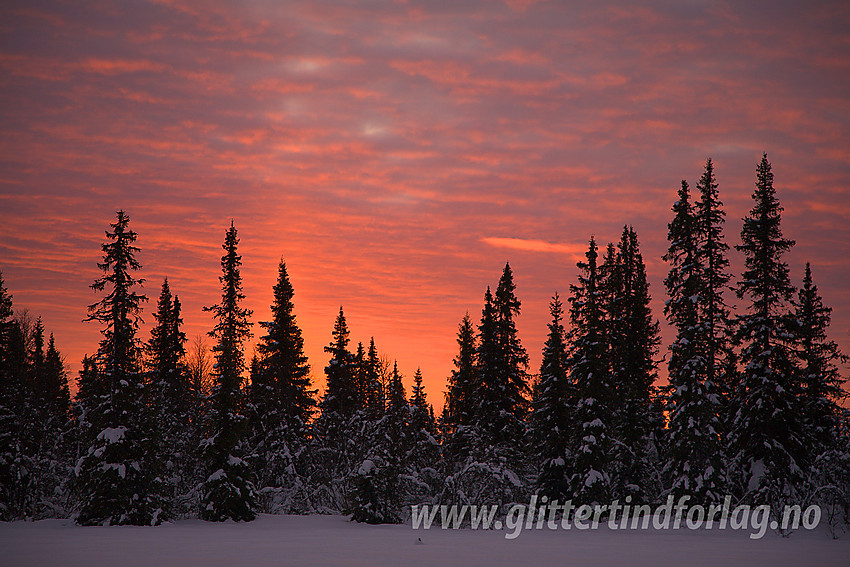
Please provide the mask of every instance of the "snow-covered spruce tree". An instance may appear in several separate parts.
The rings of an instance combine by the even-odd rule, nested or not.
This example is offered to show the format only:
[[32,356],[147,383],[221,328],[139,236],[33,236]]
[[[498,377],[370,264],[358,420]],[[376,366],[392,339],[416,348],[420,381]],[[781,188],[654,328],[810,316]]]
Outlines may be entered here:
[[456,472],[458,466],[465,462],[470,452],[471,444],[470,438],[475,410],[475,393],[478,387],[478,378],[476,356],[477,346],[475,340],[475,329],[467,312],[459,325],[457,335],[458,353],[453,362],[455,368],[449,377],[442,415],[440,421],[440,427],[443,440],[442,448],[444,474],[451,474]]
[[418,504],[430,502],[440,487],[441,478],[438,471],[440,464],[440,446],[437,436],[437,426],[432,405],[428,403],[421,370],[417,368],[413,380],[413,385],[409,402],[410,413],[409,420],[409,429],[412,439],[411,446],[404,458],[403,489],[404,504]]
[[69,412],[70,400],[67,375],[62,358],[56,348],[52,332],[45,350],[45,330],[40,316],[29,333],[30,339],[24,338],[24,346],[30,343],[30,351],[27,355],[23,374],[24,382],[20,394],[26,398],[18,412],[22,427],[19,433],[19,445],[21,453],[17,458],[21,464],[28,463],[26,467],[27,474],[18,479],[26,485],[26,494],[20,513],[29,518],[67,517],[69,511],[68,482],[73,466],[73,431]]
[[225,252],[221,259],[222,274],[219,278],[222,288],[221,302],[203,309],[212,313],[216,323],[209,335],[218,341],[213,350],[215,357],[214,373],[216,380],[211,396],[211,403],[207,426],[208,434],[202,448],[207,477],[201,487],[200,517],[207,521],[249,521],[255,518],[256,496],[250,468],[244,459],[247,422],[242,384],[245,367],[244,341],[251,337],[249,318],[253,313],[240,305],[244,298],[240,271],[241,257],[237,252],[238,241],[237,231],[232,222],[222,247]]
[[6,289],[0,272],[0,520],[7,521],[25,517],[33,480],[30,471],[33,467],[32,459],[27,452],[27,417],[30,413],[31,393],[27,380],[27,350],[25,345],[24,334],[18,321],[13,318],[12,297]]
[[847,483],[848,474],[842,473],[841,469],[850,463],[850,456],[840,444],[840,430],[844,409],[838,404],[846,394],[842,388],[844,381],[838,370],[838,364],[847,362],[847,358],[841,354],[836,343],[828,337],[831,314],[831,308],[825,306],[812,277],[811,266],[807,262],[802,285],[795,302],[794,331],[800,375],[799,380],[802,389],[800,401],[804,415],[805,455],[802,460],[806,470],[809,489],[823,508],[834,508],[838,502],[843,506],[850,506],[850,487]]
[[693,204],[694,232],[696,239],[696,259],[700,272],[700,284],[696,299],[699,317],[700,334],[697,341],[705,347],[704,353],[705,361],[704,379],[719,397],[721,414],[721,426],[726,426],[731,419],[728,410],[729,401],[737,384],[737,361],[730,342],[734,331],[725,295],[730,289],[731,275],[729,271],[728,248],[724,236],[725,213],[720,199],[712,161],[709,157],[697,186],[700,199]]
[[612,479],[614,496],[621,498],[632,496],[634,502],[647,502],[652,500],[660,490],[660,476],[658,472],[659,436],[663,428],[663,415],[654,401],[657,396],[655,383],[660,329],[658,322],[652,317],[646,270],[639,247],[637,234],[632,227],[624,227],[621,239],[617,247],[615,260],[608,252],[604,265],[600,269],[605,306],[611,380],[615,393],[611,409],[614,420]]
[[167,482],[171,513],[185,515],[189,513],[190,496],[197,481],[192,472],[195,468],[196,448],[195,444],[196,438],[192,429],[198,426],[190,417],[193,399],[188,371],[185,364],[185,345],[187,338],[182,329],[181,305],[177,296],[173,296],[167,278],[163,282],[154,317],[156,321],[146,347],[149,388],[148,409],[150,413],[157,455],[156,468],[159,475]]
[[81,504],[77,522],[83,525],[114,524],[154,525],[164,520],[166,485],[153,468],[154,450],[145,402],[148,398],[146,385],[141,368],[140,340],[136,337],[142,304],[148,299],[135,290],[145,282],[132,273],[142,268],[137,259],[136,233],[129,229],[129,216],[121,209],[111,231],[106,232],[108,241],[102,245],[104,256],[98,267],[104,274],[90,286],[97,292],[109,291],[104,298],[89,306],[87,320],[103,323],[103,336],[96,358],[99,376],[104,382],[101,395],[93,398],[81,398],[80,403],[91,405],[83,410],[94,427],[88,428],[84,452],[77,465]]
[[700,324],[699,296],[701,292],[703,271],[699,262],[697,224],[687,182],[683,180],[677,199],[672,208],[674,216],[668,227],[669,248],[663,259],[671,266],[664,284],[669,298],[665,306],[666,319],[676,329],[676,336],[671,346],[668,373],[671,391],[668,401],[669,418],[665,473],[671,493],[677,498],[689,494],[697,504],[707,505],[720,500],[724,496],[723,468],[720,440],[722,410],[716,384],[707,379],[706,345],[702,342],[703,328]]
[[845,379],[839,373],[838,364],[848,360],[840,352],[836,343],[828,337],[832,309],[825,306],[813,280],[810,263],[806,263],[802,286],[794,303],[795,311],[794,321],[798,355],[800,366],[802,391],[801,395],[806,421],[807,450],[813,458],[834,445],[842,410],[838,402],[845,394],[841,387]]
[[381,360],[376,347],[374,337],[371,337],[365,361],[365,367],[363,389],[363,403],[368,415],[373,419],[379,418],[384,413],[385,399],[385,395],[382,374],[384,365]]
[[490,373],[487,369],[482,369],[482,385],[485,400],[492,399],[495,403],[488,407],[482,407],[483,411],[482,417],[489,422],[484,427],[490,427],[492,438],[495,443],[513,446],[522,435],[524,428],[523,424],[528,408],[528,355],[519,338],[515,318],[520,315],[521,303],[515,293],[516,288],[510,266],[506,263],[495,294],[493,304],[495,319],[496,345],[498,354],[496,360],[497,364]]
[[413,446],[414,441],[409,422],[411,414],[407,401],[401,375],[395,362],[387,386],[386,412],[377,420],[368,419],[365,410],[357,422],[360,432],[356,444],[364,456],[351,471],[352,501],[352,520],[374,524],[385,523],[398,523],[402,517],[401,507],[403,498],[401,477],[406,465],[406,458]]
[[40,401],[40,422],[43,433],[39,443],[39,506],[36,512],[36,517],[67,517],[71,503],[69,498],[70,484],[75,458],[76,429],[71,419],[71,407],[68,376],[63,357],[56,347],[54,334],[50,333],[45,356],[44,379],[36,395]]
[[570,286],[570,318],[571,328],[568,337],[570,379],[576,390],[575,428],[570,442],[569,453],[570,486],[574,503],[580,504],[607,503],[611,496],[610,459],[614,417],[611,411],[614,393],[610,375],[606,340],[603,299],[598,266],[598,251],[595,239],[591,237],[586,255],[587,261],[576,264],[580,270],[577,284]]
[[306,454],[309,437],[309,423],[316,406],[309,374],[310,368],[304,353],[304,343],[301,330],[296,321],[293,302],[294,290],[289,279],[285,263],[281,260],[277,282],[273,289],[274,300],[271,306],[272,320],[259,323],[266,330],[257,347],[260,359],[252,371],[249,395],[252,451],[254,458],[262,509],[272,513],[304,513],[311,510]]
[[747,312],[738,318],[738,337],[743,346],[741,357],[743,368],[733,402],[734,416],[729,436],[733,459],[733,471],[741,494],[747,502],[772,505],[775,511],[784,504],[797,502],[806,456],[806,422],[795,360],[793,327],[789,307],[794,290],[790,281],[788,267],[782,257],[795,243],[783,237],[780,225],[782,208],[776,197],[770,164],[765,153],[757,169],[757,177],[753,208],[744,220],[740,245],[735,247],[746,256],[746,269],[736,291],[739,298],[749,300]]
[[526,392],[528,388],[526,381],[527,356],[517,336],[514,317],[519,314],[520,304],[514,293],[515,287],[510,266],[506,264],[494,299],[490,287],[486,290],[476,343],[473,390],[468,411],[460,403],[458,416],[463,418],[464,412],[471,411],[468,425],[458,424],[448,443],[450,461],[440,501],[447,504],[506,505],[523,499],[527,483],[523,482],[521,440],[524,434],[524,419],[527,408]]
[[573,426],[573,414],[575,410],[575,392],[569,380],[567,367],[566,334],[562,321],[563,307],[557,292],[550,303],[550,312],[552,319],[548,326],[549,333],[543,348],[543,357],[540,370],[540,376],[532,403],[532,412],[529,418],[529,434],[532,450],[532,459],[540,471],[537,482],[537,490],[551,500],[557,499],[564,501],[570,497],[569,474],[566,463],[568,442]]
[[349,425],[357,411],[361,409],[360,398],[355,378],[354,357],[348,349],[351,335],[341,306],[332,331],[332,341],[324,350],[332,356],[324,370],[326,377],[326,389],[319,404],[320,414],[313,426],[313,465],[311,473],[312,482],[317,492],[315,497],[318,509],[337,512],[349,509],[347,497],[347,477],[356,458],[354,434]]

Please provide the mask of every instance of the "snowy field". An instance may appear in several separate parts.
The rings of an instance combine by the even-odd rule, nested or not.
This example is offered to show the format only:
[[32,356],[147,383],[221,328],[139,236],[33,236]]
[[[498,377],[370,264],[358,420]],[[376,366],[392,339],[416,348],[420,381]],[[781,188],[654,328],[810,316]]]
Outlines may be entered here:
[[441,530],[414,530],[409,526],[372,526],[353,523],[340,516],[262,516],[252,523],[211,524],[196,520],[180,521],[154,528],[136,527],[79,527],[61,519],[36,522],[0,523],[0,563],[3,567],[36,566],[90,567],[107,566],[297,566],[482,566],[515,565],[662,566],[666,565],[711,566],[806,566],[850,565],[850,535],[833,541],[824,529],[796,532],[788,539],[769,533],[761,540],[751,540],[744,531],[609,531],[606,527],[595,531],[525,531],[515,540],[504,539],[505,531]]

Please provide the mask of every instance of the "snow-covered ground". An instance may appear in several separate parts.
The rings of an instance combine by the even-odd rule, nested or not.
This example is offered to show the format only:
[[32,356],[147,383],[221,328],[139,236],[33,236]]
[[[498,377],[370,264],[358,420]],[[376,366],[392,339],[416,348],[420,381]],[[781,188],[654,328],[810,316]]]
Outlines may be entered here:
[[656,566],[663,565],[713,566],[850,565],[850,534],[838,540],[831,539],[825,529],[801,530],[786,539],[769,532],[763,539],[752,540],[746,531],[610,531],[604,526],[595,531],[525,531],[515,540],[504,539],[505,531],[441,530],[414,530],[409,526],[372,526],[353,523],[340,516],[262,516],[252,523],[213,524],[195,520],[180,521],[153,528],[137,527],[79,527],[62,520],[34,522],[0,523],[0,565],[6,567],[29,566],[97,567],[102,566],[246,566],[404,566],[593,565]]

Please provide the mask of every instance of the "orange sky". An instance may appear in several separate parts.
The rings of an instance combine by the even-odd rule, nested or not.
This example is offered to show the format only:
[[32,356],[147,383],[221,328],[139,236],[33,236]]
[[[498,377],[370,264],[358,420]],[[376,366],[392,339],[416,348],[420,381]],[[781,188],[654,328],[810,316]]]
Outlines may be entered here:
[[[524,309],[518,323],[535,372],[546,331],[548,299],[556,289],[565,297],[576,275],[575,262],[592,232],[603,243],[617,238],[625,222],[636,226],[648,265],[656,317],[662,317],[666,223],[681,178],[695,184],[707,156],[713,157],[728,216],[727,242],[734,245],[750,202],[757,161],[765,150],[773,163],[786,235],[799,242],[788,258],[796,282],[807,259],[827,304],[834,308],[832,335],[850,353],[850,11],[846,3],[647,2],[628,8],[608,3],[511,1],[493,2],[176,2],[124,3],[3,2],[0,14],[0,268],[17,307],[42,315],[73,370],[100,339],[96,323],[82,324],[86,306],[99,298],[87,288],[96,276],[103,232],[119,207],[131,214],[151,301],[141,337],[147,340],[152,308],[165,274],[182,301],[188,334],[206,333],[213,322],[200,308],[217,302],[220,246],[231,217],[239,229],[247,303],[258,320],[266,320],[279,257],[285,257],[296,293],[296,311],[316,378],[321,379],[335,313],[344,304],[354,341],[375,337],[379,350],[398,360],[408,384],[417,365],[422,367],[430,400],[439,407],[455,350],[455,328],[466,310],[478,320],[484,287],[496,284],[505,261],[511,261]],[[738,273],[743,261],[732,251],[732,265]]]

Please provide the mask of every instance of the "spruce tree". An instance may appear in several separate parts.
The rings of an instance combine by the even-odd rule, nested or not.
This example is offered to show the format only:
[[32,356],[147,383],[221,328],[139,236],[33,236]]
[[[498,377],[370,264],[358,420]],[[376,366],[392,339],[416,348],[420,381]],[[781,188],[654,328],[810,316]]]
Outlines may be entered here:
[[0,272],[0,520],[5,521],[24,518],[31,507],[31,501],[33,477],[30,473],[34,465],[28,451],[28,416],[31,412],[31,390],[27,378],[27,351],[23,332],[19,323],[13,318],[12,297],[6,289]]
[[543,357],[540,370],[540,376],[533,402],[533,409],[530,419],[530,434],[535,460],[540,469],[537,485],[541,493],[548,496],[550,500],[569,498],[568,470],[566,462],[568,441],[573,427],[573,413],[575,409],[575,392],[569,380],[567,364],[566,333],[562,323],[563,313],[563,306],[557,292],[550,303],[551,321],[548,326],[549,333],[543,348]]
[[[75,457],[75,429],[70,419],[70,398],[67,372],[62,356],[56,348],[54,334],[50,333],[33,388],[32,410],[28,428],[32,446],[33,471],[34,481],[32,489],[33,497],[30,513],[33,518],[67,517],[70,512],[70,483]],[[40,345],[44,342],[40,337],[35,342]]]
[[522,431],[522,423],[525,418],[528,407],[527,395],[529,390],[527,381],[528,355],[519,338],[515,318],[520,314],[521,303],[515,294],[516,287],[510,265],[506,263],[494,297],[495,325],[500,367],[496,368],[493,384],[498,395],[494,396],[498,401],[497,413],[492,416],[494,425],[495,441],[500,442],[516,439]]
[[[363,453],[352,470],[352,517],[354,521],[376,524],[383,523],[397,523],[401,520],[402,476],[413,442],[409,422],[411,414],[398,366],[395,362],[387,386],[386,413],[377,421],[369,419],[367,409],[364,405],[358,424],[360,432],[356,444]],[[365,351],[359,350],[356,359],[365,358]]]
[[615,405],[611,408],[614,418],[615,436],[618,441],[615,452],[615,494],[622,497],[631,495],[635,502],[652,499],[652,485],[657,483],[656,467],[658,454],[658,437],[663,427],[663,415],[657,412],[655,383],[660,327],[651,314],[649,289],[645,266],[640,252],[637,234],[632,227],[624,227],[613,265],[605,270],[602,284],[608,299],[608,354],[611,373],[611,383],[615,390]]
[[454,369],[448,379],[448,388],[446,393],[442,421],[444,429],[444,435],[450,436],[458,426],[471,424],[474,413],[475,392],[477,388],[476,355],[475,330],[467,312],[459,325],[457,334],[458,354],[453,360]]
[[319,405],[320,413],[314,425],[313,454],[315,465],[312,471],[312,482],[317,488],[317,501],[328,509],[343,511],[349,508],[348,476],[361,455],[355,438],[360,432],[353,429],[353,422],[361,408],[353,354],[349,350],[350,332],[341,306],[333,327],[331,343],[324,348],[331,358],[324,370],[326,377],[326,388]]
[[144,402],[147,398],[146,384],[141,369],[140,342],[136,335],[141,317],[141,304],[148,299],[135,290],[145,282],[133,274],[142,267],[137,259],[136,233],[129,229],[130,217],[120,209],[111,232],[106,232],[107,242],[102,245],[103,262],[97,264],[103,275],[90,286],[97,292],[109,291],[104,298],[89,306],[86,320],[103,323],[103,337],[96,358],[99,374],[105,382],[105,393],[97,398],[81,401],[95,404],[85,410],[90,415],[94,414],[96,426],[89,430],[88,448],[77,466],[82,497],[82,506],[77,521],[83,525],[110,524],[129,524],[140,525],[157,524],[163,520],[164,488],[161,479],[152,468],[153,451],[150,424]]
[[744,220],[740,244],[735,248],[745,254],[746,269],[736,291],[739,298],[749,300],[747,312],[738,318],[738,338],[743,344],[741,359],[743,369],[733,402],[735,410],[730,437],[735,469],[741,490],[748,501],[777,506],[796,500],[805,456],[805,413],[800,402],[801,393],[795,365],[789,304],[794,291],[783,255],[794,245],[794,241],[784,238],[780,226],[782,209],[776,197],[770,164],[765,153],[758,167],[753,209]]
[[264,509],[270,512],[304,512],[310,508],[307,491],[306,452],[309,435],[309,424],[316,405],[311,388],[310,368],[304,353],[304,343],[301,330],[296,321],[293,302],[294,290],[290,282],[285,263],[281,259],[277,283],[273,288],[274,300],[271,306],[272,320],[259,325],[266,330],[257,347],[259,358],[252,372],[249,399],[251,410],[251,445],[256,461],[258,487],[264,498]]
[[344,418],[350,417],[359,407],[359,398],[357,385],[355,381],[355,367],[352,353],[348,349],[350,331],[347,326],[343,310],[341,306],[332,331],[333,340],[331,344],[325,347],[325,351],[332,356],[325,370],[327,381],[326,390],[320,405],[323,415],[329,416],[330,414],[335,413]]
[[477,360],[477,346],[473,324],[467,312],[459,325],[457,335],[458,353],[453,361],[455,367],[449,378],[441,421],[443,441],[443,465],[445,473],[450,474],[459,468],[469,455],[474,439],[472,434],[477,402],[476,396],[479,386],[479,378]]
[[374,337],[371,337],[365,362],[364,389],[363,394],[364,398],[363,402],[369,416],[373,419],[383,414],[385,403],[385,397],[384,386],[382,382],[382,364],[375,343]]
[[481,319],[478,328],[476,359],[476,371],[477,375],[476,390],[474,394],[475,404],[474,416],[472,422],[476,427],[487,427],[489,434],[489,429],[495,427],[495,419],[499,413],[501,393],[497,376],[502,367],[502,354],[499,347],[496,320],[497,315],[495,309],[491,290],[488,285],[485,294]]
[[420,367],[416,371],[414,374],[414,380],[411,392],[410,406],[423,415],[423,419],[427,419],[428,411],[428,404],[426,400],[426,395],[423,383],[423,378]]
[[576,389],[575,427],[570,444],[570,486],[574,502],[583,504],[602,503],[610,501],[611,489],[610,458],[613,428],[611,407],[613,402],[614,390],[611,380],[606,342],[603,297],[603,291],[600,287],[597,244],[592,237],[586,255],[587,261],[576,264],[580,270],[577,284],[571,285],[570,308],[571,331],[568,336],[570,379]]
[[204,444],[204,460],[208,475],[201,488],[201,518],[208,521],[249,521],[255,518],[256,495],[250,477],[251,471],[243,456],[247,430],[242,383],[245,368],[244,341],[251,337],[250,322],[251,311],[241,306],[244,297],[240,271],[241,257],[237,252],[238,242],[237,231],[232,222],[222,246],[225,252],[221,259],[222,274],[219,278],[222,288],[221,302],[203,309],[212,313],[216,323],[209,335],[218,341],[213,350],[216,362],[214,368],[216,383],[211,396],[208,437]]
[[[725,216],[714,172],[714,165],[710,157],[706,162],[704,172],[697,185],[700,197],[693,207],[696,241],[696,260],[700,270],[701,284],[697,294],[697,302],[701,332],[698,340],[705,346],[705,380],[715,388],[721,402],[721,410],[725,410],[737,382],[734,354],[730,342],[733,331],[729,308],[725,298],[731,277],[729,271],[728,248],[723,235]],[[729,415],[723,415],[722,420],[728,421]]]
[[193,400],[188,372],[185,363],[185,343],[187,339],[182,329],[181,307],[178,297],[173,295],[166,277],[163,282],[154,317],[156,322],[151,331],[151,337],[146,345],[149,389],[148,409],[150,413],[156,450],[156,472],[167,481],[172,513],[178,500],[191,491],[194,478],[190,472],[195,448],[192,427],[197,427],[190,417]]
[[800,375],[799,380],[801,388],[800,399],[805,421],[806,450],[807,454],[804,463],[811,464],[821,455],[835,447],[843,409],[838,403],[845,394],[842,388],[844,379],[839,373],[838,364],[847,363],[847,358],[841,354],[837,344],[827,336],[832,309],[825,306],[813,279],[810,263],[806,262],[803,284],[794,303],[794,331]]
[[683,179],[676,203],[672,207],[674,216],[668,227],[668,239],[670,245],[663,259],[671,265],[665,283],[669,298],[665,306],[666,319],[676,329],[676,338],[671,346],[668,373],[671,391],[668,401],[669,418],[667,463],[664,470],[670,481],[670,490],[676,498],[686,495],[691,496],[697,504],[708,505],[723,498],[723,466],[720,442],[721,422],[721,410],[717,384],[708,379],[706,346],[702,339],[698,298],[701,292],[703,271],[699,259],[698,223],[690,197],[688,184]]

